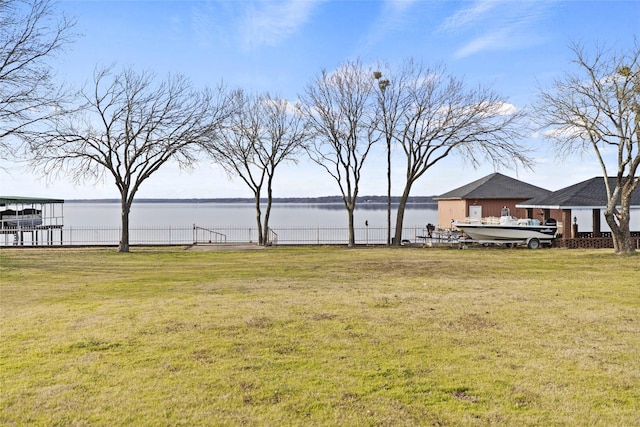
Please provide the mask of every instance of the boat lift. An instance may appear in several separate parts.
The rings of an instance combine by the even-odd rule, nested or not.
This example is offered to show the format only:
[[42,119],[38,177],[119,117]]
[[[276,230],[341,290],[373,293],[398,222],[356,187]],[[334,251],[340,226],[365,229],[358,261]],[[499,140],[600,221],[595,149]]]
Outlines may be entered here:
[[3,238],[0,246],[23,246],[27,243],[34,246],[42,244],[52,245],[58,241],[54,234],[59,234],[59,241],[62,246],[63,212],[63,206],[64,200],[60,199],[24,197],[18,196],[0,196],[0,234]]

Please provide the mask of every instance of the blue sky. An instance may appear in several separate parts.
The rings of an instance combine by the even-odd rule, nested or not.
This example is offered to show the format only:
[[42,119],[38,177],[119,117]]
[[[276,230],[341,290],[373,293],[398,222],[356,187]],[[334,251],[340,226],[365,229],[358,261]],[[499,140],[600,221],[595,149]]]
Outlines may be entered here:
[[[465,79],[469,85],[489,84],[520,109],[534,102],[538,87],[545,87],[572,67],[569,45],[573,40],[591,49],[598,43],[620,49],[629,48],[639,35],[640,1],[526,1],[504,0],[449,1],[445,0],[349,1],[290,0],[286,1],[62,1],[56,4],[57,10],[77,19],[77,31],[82,34],[54,63],[59,78],[77,86],[90,80],[95,66],[115,64],[153,71],[161,78],[170,73],[183,73],[197,86],[215,86],[221,82],[253,92],[266,91],[295,100],[310,80],[323,69],[332,70],[348,59],[397,63],[410,56],[432,65],[443,63],[452,74]],[[220,168],[204,160],[191,173],[181,172],[170,163],[142,185],[137,197],[251,197],[251,191],[239,180],[230,180]],[[536,149],[537,164],[534,171],[498,171],[553,191],[602,173],[592,155],[568,161],[557,159],[549,143],[533,134],[527,143]],[[15,164],[0,172],[2,194],[66,198],[118,198],[116,187],[108,176],[102,184],[75,185],[63,176],[46,182]],[[275,197],[339,195],[337,184],[318,166],[303,160],[297,165],[286,165],[276,173]],[[412,195],[438,195],[495,171],[489,164],[476,169],[459,158],[449,158],[422,177],[413,188]],[[369,157],[361,188],[360,195],[386,194],[386,157],[382,146]],[[395,165],[393,194],[400,194],[403,181],[402,164]],[[399,153],[393,157],[398,162],[402,160]]]

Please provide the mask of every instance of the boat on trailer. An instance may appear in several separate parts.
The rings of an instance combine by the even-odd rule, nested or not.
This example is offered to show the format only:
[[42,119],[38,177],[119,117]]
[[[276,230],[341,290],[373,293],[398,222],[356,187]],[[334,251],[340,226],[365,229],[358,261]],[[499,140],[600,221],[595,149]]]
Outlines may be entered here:
[[492,217],[480,219],[467,219],[464,221],[454,221],[453,225],[462,231],[471,239],[466,241],[470,243],[518,245],[525,244],[531,249],[537,249],[543,244],[551,244],[553,240],[556,236],[558,227],[555,219],[548,219],[542,222],[536,219],[518,219],[511,216],[507,210],[503,209],[502,215],[498,218]]

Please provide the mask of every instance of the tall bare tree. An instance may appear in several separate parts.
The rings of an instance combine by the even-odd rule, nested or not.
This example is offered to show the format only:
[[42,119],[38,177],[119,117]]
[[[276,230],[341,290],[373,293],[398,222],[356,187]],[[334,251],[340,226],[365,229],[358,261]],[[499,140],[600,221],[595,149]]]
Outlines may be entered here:
[[323,70],[306,88],[305,94],[302,99],[303,108],[312,137],[307,147],[307,151],[311,159],[323,168],[338,184],[348,216],[349,237],[348,246],[355,246],[354,215],[362,170],[371,147],[380,139],[380,133],[376,131],[375,102],[375,81],[372,70],[362,65],[360,61],[348,61],[333,72]]
[[381,117],[379,121],[379,126],[386,143],[387,153],[387,239],[386,244],[391,246],[391,216],[392,182],[392,161],[391,163],[393,137],[392,132],[399,118],[399,114],[400,110],[397,106],[400,99],[398,92],[394,90],[395,86],[390,86],[390,81],[385,77],[381,71],[377,70],[373,75],[377,81],[379,90],[377,98],[379,107],[381,111]]
[[[258,244],[263,245],[269,244],[269,221],[273,200],[273,185],[276,168],[286,161],[297,162],[296,157],[306,138],[305,128],[298,106],[284,99],[265,94],[260,96],[248,96],[241,91],[237,91],[234,98],[236,106],[225,131],[219,139],[214,139],[207,147],[213,158],[219,162],[229,174],[239,176],[253,191],[256,209],[256,218],[258,233]],[[265,184],[267,196],[264,218],[262,214],[262,191]]]
[[145,72],[139,73],[128,68],[116,73],[111,67],[95,71],[93,83],[78,95],[85,101],[76,114],[62,117],[54,117],[46,122],[47,128],[31,135],[30,141],[34,155],[32,165],[47,175],[54,174],[68,174],[74,182],[99,181],[106,175],[111,175],[120,193],[122,233],[118,251],[129,252],[129,214],[135,196],[142,184],[167,162],[176,162],[181,168],[188,168],[193,165],[201,145],[214,134],[228,115],[229,102],[223,86],[213,90],[196,91],[184,76],[171,76],[157,84],[153,75]]
[[524,113],[507,103],[505,99],[489,88],[482,86],[467,88],[462,80],[448,74],[442,66],[428,68],[412,59],[404,61],[397,71],[391,71],[387,74],[388,82],[381,104],[385,133],[393,139],[401,149],[405,159],[405,181],[397,212],[394,241],[397,246],[401,243],[405,208],[413,185],[435,164],[452,154],[458,154],[475,166],[486,161],[493,164],[494,168],[505,167],[529,166],[528,149],[518,141],[524,132],[521,123]]
[[[612,233],[615,252],[619,254],[635,252],[629,226],[631,194],[639,185],[640,144],[640,46],[636,40],[633,46],[626,51],[617,53],[598,47],[593,55],[588,54],[583,46],[574,43],[571,47],[577,71],[568,73],[564,78],[556,81],[552,89],[541,91],[537,114],[547,131],[546,135],[553,140],[560,155],[566,157],[579,153],[592,152],[597,158],[603,173],[607,194],[607,204],[604,215]],[[615,177],[615,187],[610,186],[608,176]]]
[[30,125],[59,111],[58,107],[66,95],[65,91],[54,83],[52,68],[49,63],[74,37],[72,32],[75,22],[63,16],[56,17],[51,2],[47,0],[0,0],[0,159],[8,159],[15,155],[17,138],[10,138],[19,134]]

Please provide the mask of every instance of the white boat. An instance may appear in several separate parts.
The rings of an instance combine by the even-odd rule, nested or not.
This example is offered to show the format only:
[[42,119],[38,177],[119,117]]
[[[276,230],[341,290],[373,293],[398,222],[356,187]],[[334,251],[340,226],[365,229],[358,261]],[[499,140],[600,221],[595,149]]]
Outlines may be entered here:
[[542,224],[539,220],[533,219],[518,219],[508,215],[508,211],[498,218],[496,217],[484,218],[480,220],[468,219],[463,222],[458,221],[454,221],[453,225],[464,232],[470,239],[483,243],[510,243],[514,244],[525,243],[530,248],[534,249],[539,247],[541,243],[549,243],[555,238],[557,231],[557,223],[555,219],[547,219]]

